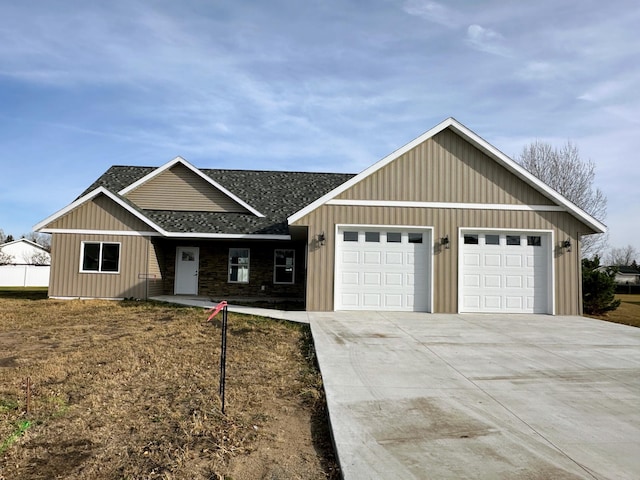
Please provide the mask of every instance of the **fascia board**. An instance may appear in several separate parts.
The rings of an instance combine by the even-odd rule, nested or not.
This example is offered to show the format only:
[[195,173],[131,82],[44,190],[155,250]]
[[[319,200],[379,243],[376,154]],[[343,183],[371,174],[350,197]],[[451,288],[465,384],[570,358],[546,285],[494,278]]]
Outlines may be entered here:
[[258,217],[262,218],[264,215],[260,212],[235,195],[206,175],[201,171],[183,158],[179,156],[154,170],[145,176],[118,192],[118,194],[123,196],[142,185],[161,173],[171,168],[178,163],[180,163],[211,185],[223,193]]
[[74,209],[101,194],[103,194],[115,202],[137,218],[145,223],[155,230],[165,235],[164,230],[139,212],[130,206],[116,195],[111,192],[104,187],[100,186],[65,207],[37,224],[33,228],[34,231],[39,231],[45,227],[48,224],[73,210]]

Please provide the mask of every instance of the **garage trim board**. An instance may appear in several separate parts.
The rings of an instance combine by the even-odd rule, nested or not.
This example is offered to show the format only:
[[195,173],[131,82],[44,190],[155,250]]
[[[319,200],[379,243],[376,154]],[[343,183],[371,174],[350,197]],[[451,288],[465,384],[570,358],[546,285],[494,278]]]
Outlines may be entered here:
[[553,253],[553,232],[546,230],[460,228],[458,238],[459,245],[458,308],[459,313],[538,313],[555,314],[555,299]]
[[433,303],[433,228],[418,226],[350,225],[336,225],[335,275],[334,284],[334,310],[375,310],[431,312]]

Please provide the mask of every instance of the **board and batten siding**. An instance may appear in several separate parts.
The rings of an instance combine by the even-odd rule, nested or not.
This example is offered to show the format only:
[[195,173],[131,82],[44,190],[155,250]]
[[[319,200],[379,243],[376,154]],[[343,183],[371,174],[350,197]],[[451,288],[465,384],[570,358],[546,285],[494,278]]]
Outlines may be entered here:
[[127,231],[150,231],[151,227],[125,210],[119,205],[105,195],[99,195],[89,201],[84,203],[46,226],[47,229],[71,229],[94,230]]
[[183,165],[177,164],[171,168],[157,175],[125,195],[129,200],[142,209],[159,210],[198,211],[240,213],[247,213],[246,209],[231,198]]
[[[567,315],[580,315],[580,255],[578,245],[578,232],[584,231],[585,225],[566,212],[547,212],[484,210],[470,210],[450,208],[423,208],[346,206],[324,205],[299,220],[296,225],[309,225],[309,238],[308,271],[314,273],[308,276],[307,293],[307,311],[332,311],[334,307],[334,274],[336,225],[375,225],[417,227],[434,227],[434,243],[447,234],[451,242],[449,249],[444,249],[435,244],[433,250],[434,313],[456,313],[458,309],[458,263],[459,245],[458,236],[459,228],[533,230],[553,231],[554,242],[552,252],[555,275],[555,296],[556,314]],[[574,246],[571,252],[564,252],[559,248],[560,242],[568,238]],[[326,242],[323,247],[312,240],[321,232],[325,232]]]
[[[137,236],[70,234],[57,233],[52,235],[52,257],[56,260],[52,262],[49,290],[49,297],[108,298],[147,298],[148,261],[147,260],[151,243],[149,237]],[[88,242],[113,242],[120,243],[120,273],[80,273],[81,245],[83,241]]]
[[531,205],[553,205],[552,201],[455,133],[447,129],[422,143],[364,179],[335,198],[345,200],[377,200],[431,202],[473,203]]

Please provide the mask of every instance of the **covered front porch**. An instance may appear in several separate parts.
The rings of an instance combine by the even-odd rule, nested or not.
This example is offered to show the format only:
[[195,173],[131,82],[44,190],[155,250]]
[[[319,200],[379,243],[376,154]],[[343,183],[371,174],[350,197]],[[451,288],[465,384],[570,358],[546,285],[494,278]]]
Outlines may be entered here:
[[266,240],[228,239],[213,240],[191,239],[179,240],[153,237],[149,254],[148,298],[174,296],[178,299],[182,297],[216,303],[223,299],[236,304],[288,310],[305,310],[306,268],[306,240],[284,240],[280,241]]

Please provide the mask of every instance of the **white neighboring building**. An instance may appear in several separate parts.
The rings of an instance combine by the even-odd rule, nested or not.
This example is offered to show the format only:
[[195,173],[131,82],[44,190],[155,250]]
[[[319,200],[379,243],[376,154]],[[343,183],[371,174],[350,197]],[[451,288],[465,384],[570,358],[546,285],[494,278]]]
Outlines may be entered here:
[[0,287],[48,287],[49,283],[51,256],[45,248],[29,240],[23,238],[0,245]]

